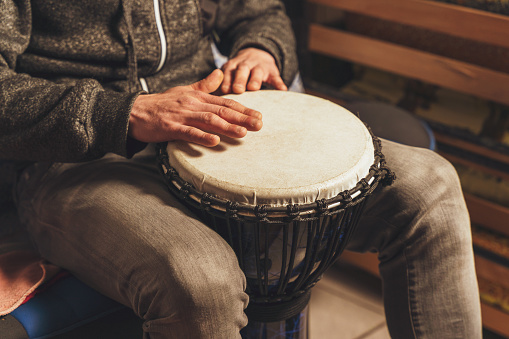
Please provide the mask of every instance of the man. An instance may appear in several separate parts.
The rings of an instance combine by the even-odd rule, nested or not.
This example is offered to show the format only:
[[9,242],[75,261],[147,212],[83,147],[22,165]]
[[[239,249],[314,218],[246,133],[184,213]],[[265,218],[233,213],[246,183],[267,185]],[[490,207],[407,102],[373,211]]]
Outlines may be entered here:
[[[154,155],[147,143],[180,139],[208,146],[216,145],[222,135],[238,138],[262,128],[261,113],[212,94],[259,90],[263,83],[284,91],[298,70],[289,21],[277,0],[211,1],[135,1],[5,0],[1,2],[0,53],[0,153],[1,159],[36,162],[23,170],[17,183],[19,214],[41,255],[55,264],[65,268],[97,290],[130,307],[143,319],[145,338],[236,338],[247,320],[243,310],[247,304],[244,276],[230,247],[167,192],[154,165]],[[384,152],[398,179],[394,185],[381,191],[371,201],[348,248],[361,251],[379,251],[389,329],[395,338],[480,338],[479,308],[467,214],[454,168],[433,153],[386,142]],[[231,58],[222,71],[215,70],[210,45],[212,31],[219,35],[219,48]]]

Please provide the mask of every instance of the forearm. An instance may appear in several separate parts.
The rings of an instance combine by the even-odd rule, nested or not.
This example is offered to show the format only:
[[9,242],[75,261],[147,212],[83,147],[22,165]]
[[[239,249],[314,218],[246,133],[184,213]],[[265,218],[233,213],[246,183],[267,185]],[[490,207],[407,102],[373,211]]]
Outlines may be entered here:
[[0,27],[0,159],[39,161],[82,161],[96,158],[107,152],[113,152],[124,155],[126,150],[127,125],[131,106],[136,95],[104,91],[97,81],[89,79],[80,80],[68,85],[60,84],[16,72],[19,57],[25,53],[31,40],[32,26],[31,2],[27,0],[9,0],[0,2],[0,16],[2,20]]
[[0,158],[16,160],[74,162],[97,158],[108,152],[126,155],[126,142],[129,113],[136,94],[128,94],[106,91],[95,81],[90,79],[81,80],[72,85],[61,85],[45,80],[15,73],[4,68],[0,72]]

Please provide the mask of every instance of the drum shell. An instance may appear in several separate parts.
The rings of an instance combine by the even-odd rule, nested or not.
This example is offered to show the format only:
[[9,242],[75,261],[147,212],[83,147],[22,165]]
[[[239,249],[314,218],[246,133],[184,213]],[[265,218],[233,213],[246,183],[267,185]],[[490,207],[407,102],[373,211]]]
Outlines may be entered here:
[[240,267],[246,275],[247,286],[246,291],[249,295],[251,303],[278,303],[292,300],[303,295],[316,283],[327,268],[340,256],[355,228],[369,194],[361,194],[352,200],[331,208],[325,207],[313,212],[294,216],[278,213],[264,213],[256,215],[240,215],[240,211],[229,207],[224,211],[191,195],[181,196],[182,187],[173,185],[173,192],[195,213],[200,216],[203,222],[218,233],[232,248],[237,256]]
[[162,174],[170,192],[176,196],[194,212],[202,218],[203,222],[217,232],[233,249],[238,259],[239,265],[245,274],[247,283],[246,291],[250,297],[250,302],[246,312],[250,321],[263,322],[274,322],[294,317],[305,308],[309,299],[310,288],[317,282],[325,271],[342,253],[355,229],[367,200],[379,185],[390,185],[395,178],[394,174],[388,169],[382,152],[380,140],[374,136],[368,128],[373,143],[374,153],[374,160],[367,175],[354,186],[331,197],[308,202],[293,204],[294,198],[287,200],[286,204],[261,204],[240,203],[199,190],[180,176],[176,169],[171,166],[166,143],[157,144],[157,157]]

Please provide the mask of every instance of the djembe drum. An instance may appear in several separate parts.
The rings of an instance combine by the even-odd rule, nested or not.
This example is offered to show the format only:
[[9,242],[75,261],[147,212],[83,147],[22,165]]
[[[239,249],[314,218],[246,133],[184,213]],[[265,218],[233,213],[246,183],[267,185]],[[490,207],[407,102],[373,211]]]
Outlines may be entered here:
[[170,191],[184,201],[186,205],[199,214],[207,225],[219,233],[233,248],[247,280],[247,292],[251,300],[246,311],[250,324],[240,332],[244,338],[307,338],[307,306],[310,296],[310,289],[342,252],[355,228],[367,198],[382,180],[386,180],[390,176],[381,152],[379,140],[375,138],[358,118],[345,109],[326,100],[303,94],[277,91],[259,91],[227,96],[262,113],[264,126],[260,131],[251,133],[241,139],[223,138],[218,146],[210,148],[179,141],[159,144],[157,149],[159,165]]

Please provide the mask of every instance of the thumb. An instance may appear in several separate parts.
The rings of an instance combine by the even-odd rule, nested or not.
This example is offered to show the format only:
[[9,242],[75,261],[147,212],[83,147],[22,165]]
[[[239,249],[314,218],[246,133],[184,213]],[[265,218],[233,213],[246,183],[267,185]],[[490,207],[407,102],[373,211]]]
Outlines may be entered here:
[[223,72],[219,69],[216,69],[210,74],[205,78],[201,80],[190,85],[191,89],[208,93],[211,93],[217,90],[221,84],[223,80],[224,76]]

